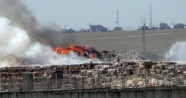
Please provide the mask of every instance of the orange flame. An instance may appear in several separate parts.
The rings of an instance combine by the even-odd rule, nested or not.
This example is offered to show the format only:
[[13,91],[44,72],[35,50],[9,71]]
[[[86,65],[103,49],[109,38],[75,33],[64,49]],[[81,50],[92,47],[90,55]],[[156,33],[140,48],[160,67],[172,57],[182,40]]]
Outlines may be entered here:
[[70,48],[70,50],[72,50],[76,52],[82,56],[84,55],[84,51],[81,49],[82,48],[74,45],[72,45],[68,48]]
[[58,47],[55,48],[55,52],[65,55],[69,54],[71,50],[67,49],[64,49],[58,46]]
[[97,54],[90,51],[91,50],[90,47],[86,46],[71,45],[70,44],[69,48],[64,49],[64,48],[59,47],[59,46],[54,49],[54,51],[58,53],[63,55],[67,55],[72,51],[76,53],[80,56],[85,57],[90,57],[88,58],[94,59],[98,58]]
[[93,53],[91,53],[90,56],[91,59],[96,59],[97,58],[97,54]]

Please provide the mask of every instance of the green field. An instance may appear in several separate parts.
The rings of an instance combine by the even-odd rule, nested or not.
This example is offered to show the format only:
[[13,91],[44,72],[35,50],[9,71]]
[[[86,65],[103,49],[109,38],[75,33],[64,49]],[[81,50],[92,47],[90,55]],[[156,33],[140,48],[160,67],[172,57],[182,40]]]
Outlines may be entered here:
[[[76,38],[79,43],[83,45],[89,45],[94,47],[100,51],[105,50],[127,51],[133,51],[142,52],[143,47],[142,44],[142,32],[141,30],[137,30],[135,31],[131,31],[113,32],[95,32],[89,33],[91,32],[85,33],[75,33],[73,34]],[[145,35],[146,33],[146,47],[147,51],[153,52],[162,55],[168,51],[173,44],[178,41],[186,41],[186,29],[170,29],[168,30],[146,30]]]

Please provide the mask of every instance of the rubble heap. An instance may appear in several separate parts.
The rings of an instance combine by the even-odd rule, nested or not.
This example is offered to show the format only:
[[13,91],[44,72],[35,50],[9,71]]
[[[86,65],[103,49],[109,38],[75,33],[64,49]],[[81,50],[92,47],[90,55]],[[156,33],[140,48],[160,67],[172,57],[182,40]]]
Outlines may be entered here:
[[117,61],[119,60],[123,61],[130,60],[142,60],[142,57],[140,53],[136,52],[125,51],[123,52],[118,52],[113,50],[107,51],[109,50],[104,50],[101,52],[98,51],[93,47],[88,46],[84,45],[71,45],[67,48],[63,48],[59,47],[59,46],[54,49],[54,51],[58,53],[63,55],[67,55],[72,51],[74,52],[79,56],[92,59],[100,59],[104,61],[105,62],[111,62],[117,60]]
[[126,51],[122,52],[114,51],[115,50],[107,51],[105,50],[101,52],[102,59],[104,62],[115,61],[121,61],[121,62],[130,60],[131,61],[138,60],[142,60],[143,59],[141,54],[137,52]]
[[116,62],[112,64],[110,63],[95,64],[91,63],[86,64],[74,65],[67,66],[67,65],[60,66],[60,65],[43,66],[23,67],[9,67],[11,68],[6,67],[0,69],[0,92],[9,91],[18,91],[53,90],[63,90],[80,89],[84,89],[107,88],[113,89],[134,88],[145,87],[168,86],[186,86],[186,65],[180,65],[174,62],[156,61],[128,61],[126,62]]

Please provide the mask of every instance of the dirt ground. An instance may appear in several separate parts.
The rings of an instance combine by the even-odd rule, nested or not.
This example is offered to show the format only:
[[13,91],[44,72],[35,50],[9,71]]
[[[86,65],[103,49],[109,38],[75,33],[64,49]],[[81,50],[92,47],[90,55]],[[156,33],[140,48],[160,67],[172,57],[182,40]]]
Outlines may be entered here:
[[[91,32],[85,33],[75,33],[73,34],[76,38],[78,40],[79,44],[85,45],[89,45],[94,47],[98,50],[100,51],[105,50],[127,51],[131,51],[142,52],[143,48],[142,32],[141,30],[137,30],[135,31],[131,31],[113,32],[95,32],[89,33]],[[146,42],[146,50],[152,52],[162,55],[170,49],[170,48],[175,42],[180,41],[186,41],[186,29],[170,29],[168,30],[146,30],[145,32],[146,38],[145,36]]]

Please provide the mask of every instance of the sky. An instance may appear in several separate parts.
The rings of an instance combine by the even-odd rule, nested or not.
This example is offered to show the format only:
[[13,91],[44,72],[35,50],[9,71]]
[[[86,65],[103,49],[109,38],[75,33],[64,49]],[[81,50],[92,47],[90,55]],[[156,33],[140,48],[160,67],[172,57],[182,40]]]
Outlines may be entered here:
[[58,25],[62,28],[72,28],[76,30],[84,29],[88,29],[89,28],[89,24],[95,25],[100,24],[110,29],[112,29],[116,26],[115,22],[117,18],[117,9],[119,13],[119,22],[120,26],[124,28],[133,27],[138,27],[141,23],[141,17],[145,18],[146,19],[146,23],[149,24],[150,22],[150,3],[152,7],[152,23],[154,26],[158,26],[161,22],[165,22],[169,24],[170,25],[178,23],[182,23],[186,24],[186,16],[185,12],[186,8],[186,0],[21,0],[31,11],[40,23],[44,25],[49,24],[54,24]]

